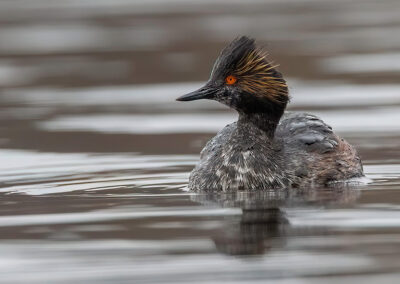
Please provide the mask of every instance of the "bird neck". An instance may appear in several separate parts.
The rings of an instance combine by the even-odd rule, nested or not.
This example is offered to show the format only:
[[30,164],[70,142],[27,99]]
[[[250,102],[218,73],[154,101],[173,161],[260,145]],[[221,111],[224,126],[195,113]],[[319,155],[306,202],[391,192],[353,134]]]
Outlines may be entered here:
[[272,140],[277,126],[285,110],[288,100],[287,94],[278,98],[278,100],[272,100],[266,96],[260,96],[255,94],[249,93],[243,93],[234,107],[239,113],[239,122],[249,122],[265,132]]
[[265,113],[245,113],[239,112],[239,116],[238,123],[241,124],[251,123],[260,129],[264,131],[271,140],[274,138],[274,134],[280,119],[280,115],[279,117],[273,116],[271,114]]

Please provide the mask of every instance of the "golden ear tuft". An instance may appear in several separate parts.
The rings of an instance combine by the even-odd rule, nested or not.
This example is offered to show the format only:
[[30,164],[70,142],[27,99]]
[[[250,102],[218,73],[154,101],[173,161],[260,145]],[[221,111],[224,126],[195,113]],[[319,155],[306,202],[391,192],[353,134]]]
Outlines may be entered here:
[[278,67],[267,60],[267,55],[260,49],[251,50],[246,56],[245,55],[236,67],[235,75],[241,78],[240,84],[243,89],[258,96],[264,96],[274,101],[280,101],[284,97],[288,97],[287,86],[285,81],[280,73],[274,68]]

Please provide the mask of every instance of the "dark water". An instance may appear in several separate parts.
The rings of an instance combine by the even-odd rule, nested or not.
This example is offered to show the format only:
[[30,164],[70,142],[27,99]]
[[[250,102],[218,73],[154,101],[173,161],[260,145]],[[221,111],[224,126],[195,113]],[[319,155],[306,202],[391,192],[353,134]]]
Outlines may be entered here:
[[[396,1],[289,1],[201,1],[41,1],[0,1],[0,283],[360,283],[397,283],[400,276],[400,57],[400,3]],[[364,161],[368,185],[350,189],[307,189],[296,191],[203,195],[186,191],[187,178],[205,142],[227,123],[235,120],[235,114],[213,102],[177,103],[176,97],[201,85],[221,47],[238,34],[250,34],[265,43],[287,77],[292,97],[291,110],[314,112],[331,124],[336,131],[357,147]]]

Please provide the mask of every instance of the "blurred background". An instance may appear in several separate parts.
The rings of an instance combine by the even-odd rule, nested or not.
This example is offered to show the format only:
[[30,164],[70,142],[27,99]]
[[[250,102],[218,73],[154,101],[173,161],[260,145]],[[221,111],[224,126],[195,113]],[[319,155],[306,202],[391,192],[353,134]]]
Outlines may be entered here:
[[[198,152],[198,147],[187,149],[193,137],[176,138],[164,134],[214,132],[233,119],[226,110],[213,102],[199,102],[188,104],[178,104],[173,100],[178,96],[197,87],[207,79],[213,63],[222,48],[238,35],[247,35],[255,38],[269,51],[271,59],[280,64],[280,69],[288,80],[294,109],[340,110],[340,116],[327,112],[324,118],[340,131],[357,132],[368,126],[379,132],[400,131],[394,109],[400,102],[398,81],[400,70],[400,22],[398,15],[400,4],[396,0],[316,1],[309,0],[257,1],[165,1],[161,0],[141,1],[78,1],[2,0],[0,5],[0,114],[2,118],[1,147],[6,148],[66,152],[125,152],[168,153]],[[142,135],[116,140],[109,133],[117,134],[154,134],[148,137]],[[215,117],[203,116],[203,112],[212,112]],[[392,111],[383,110],[381,106],[390,106]],[[190,116],[176,116],[179,112]]]
[[[0,269],[3,283],[72,283],[129,283],[140,281],[148,283],[242,282],[304,283],[338,282],[392,283],[399,276],[400,196],[400,2],[396,0],[253,0],[244,1],[129,0],[0,0],[0,196]],[[239,217],[243,204],[239,202],[197,197],[185,191],[188,175],[206,141],[225,125],[235,120],[236,114],[215,102],[207,101],[178,103],[175,98],[198,87],[207,80],[214,61],[223,47],[238,35],[249,35],[265,47],[288,81],[292,101],[290,110],[313,112],[332,125],[335,130],[358,148],[372,184],[364,189],[338,196],[329,192],[296,196],[276,195],[264,197],[264,204],[286,209],[281,215],[274,211],[255,228],[247,222],[255,216],[245,213]]]

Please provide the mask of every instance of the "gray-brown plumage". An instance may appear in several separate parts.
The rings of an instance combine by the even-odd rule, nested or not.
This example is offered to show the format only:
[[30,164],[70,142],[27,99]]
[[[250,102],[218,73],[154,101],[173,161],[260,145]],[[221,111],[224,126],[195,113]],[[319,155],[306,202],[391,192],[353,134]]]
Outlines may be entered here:
[[241,36],[223,50],[215,63],[209,80],[205,86],[196,91],[178,98],[179,102],[201,99],[210,99],[218,101],[236,110],[239,114],[238,121],[227,126],[208,142],[200,156],[200,161],[191,174],[189,180],[189,188],[198,191],[264,190],[274,188],[316,186],[327,186],[345,182],[350,179],[364,176],[361,161],[355,149],[345,141],[332,132],[332,128],[314,115],[302,113],[284,113],[289,97],[286,83],[282,76],[268,60],[262,50],[256,46],[254,40]]

